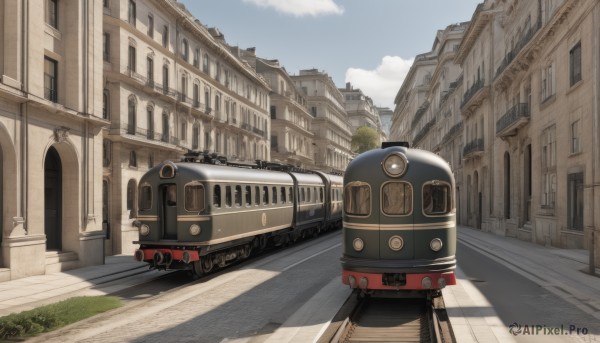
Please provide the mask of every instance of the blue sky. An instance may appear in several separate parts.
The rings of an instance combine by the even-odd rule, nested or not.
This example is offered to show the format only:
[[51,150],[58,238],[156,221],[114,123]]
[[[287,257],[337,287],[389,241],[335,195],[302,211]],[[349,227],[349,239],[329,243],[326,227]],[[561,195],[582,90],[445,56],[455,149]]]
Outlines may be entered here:
[[216,27],[223,33],[228,44],[243,48],[256,47],[256,52],[259,57],[270,59],[278,59],[291,75],[298,74],[298,70],[314,68],[327,72],[339,88],[344,87],[347,81],[373,99],[376,105],[393,108],[393,100],[412,62],[415,55],[430,51],[437,31],[451,24],[470,20],[476,6],[481,0],[179,0],[200,22],[209,27]]

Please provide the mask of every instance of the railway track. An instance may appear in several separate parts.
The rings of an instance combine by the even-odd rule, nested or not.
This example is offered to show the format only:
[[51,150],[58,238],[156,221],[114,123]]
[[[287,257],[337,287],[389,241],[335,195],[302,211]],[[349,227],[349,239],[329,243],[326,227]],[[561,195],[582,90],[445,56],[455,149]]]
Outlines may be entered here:
[[338,314],[333,320],[331,325],[320,338],[319,343],[358,342],[429,342],[442,343],[455,342],[449,322],[444,308],[442,296],[430,299],[422,298],[399,298],[375,297],[368,296],[360,298],[355,291],[356,296],[350,297]]

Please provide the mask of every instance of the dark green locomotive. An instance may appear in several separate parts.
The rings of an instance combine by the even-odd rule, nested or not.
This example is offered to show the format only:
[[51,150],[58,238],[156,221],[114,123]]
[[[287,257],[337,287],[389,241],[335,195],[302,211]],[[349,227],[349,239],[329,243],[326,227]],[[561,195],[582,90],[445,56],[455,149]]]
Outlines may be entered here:
[[244,165],[221,162],[217,159],[206,156],[200,160],[192,158],[185,162],[176,163],[167,161],[148,171],[141,179],[139,185],[139,211],[136,222],[139,229],[139,248],[135,254],[136,260],[148,262],[151,267],[159,269],[191,269],[198,275],[211,271],[214,266],[223,267],[234,261],[247,258],[253,250],[286,243],[308,235],[315,235],[323,231],[341,226],[342,177],[319,172],[298,170],[287,166],[258,161],[256,165]]
[[406,143],[384,143],[381,149],[371,150],[356,157],[349,165],[344,176],[343,255],[341,259],[343,274],[343,282],[353,288],[368,290],[420,290],[439,289],[456,283],[454,272],[456,261],[456,232],[455,181],[448,163],[437,155],[424,150],[410,149]]

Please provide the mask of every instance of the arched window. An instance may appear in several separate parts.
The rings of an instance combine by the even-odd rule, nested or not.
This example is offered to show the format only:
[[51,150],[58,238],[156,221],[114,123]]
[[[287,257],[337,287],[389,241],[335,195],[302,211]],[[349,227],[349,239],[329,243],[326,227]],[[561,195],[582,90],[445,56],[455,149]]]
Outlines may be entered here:
[[128,124],[127,133],[130,134],[135,134],[136,122],[136,101],[135,97],[131,96],[128,101]]
[[194,124],[193,128],[192,137],[192,149],[196,150],[197,149],[199,148],[199,128],[198,124]]
[[208,55],[206,52],[203,57],[203,72],[208,74],[209,70],[209,60]]
[[169,142],[169,118],[168,113],[164,112],[163,111],[162,122],[162,127],[163,133],[162,140],[165,142]]
[[187,39],[184,38],[182,41],[181,50],[181,55],[183,59],[187,62],[188,60],[189,52],[188,54],[189,49]]
[[194,52],[194,54],[193,63],[194,67],[199,68],[200,54],[200,49],[198,48],[196,48]]
[[136,23],[136,2],[133,0],[129,0],[128,17],[128,22],[135,27]]
[[154,109],[152,106],[148,106],[147,109],[147,121],[148,125],[147,136],[148,139],[153,140],[154,138]]
[[169,69],[167,64],[166,63],[163,67],[163,93],[166,94],[168,93],[169,87]]

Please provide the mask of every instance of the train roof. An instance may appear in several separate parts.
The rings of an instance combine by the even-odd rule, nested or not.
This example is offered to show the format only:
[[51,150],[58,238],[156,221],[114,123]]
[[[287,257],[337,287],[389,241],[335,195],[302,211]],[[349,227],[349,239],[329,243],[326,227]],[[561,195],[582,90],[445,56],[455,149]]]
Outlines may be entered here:
[[[177,173],[182,176],[189,179],[225,182],[254,183],[265,183],[286,184],[293,185],[293,178],[287,173],[283,172],[259,169],[255,169],[222,165],[218,165],[190,162],[179,162],[174,164],[177,169]],[[162,163],[156,171],[158,175]]]

